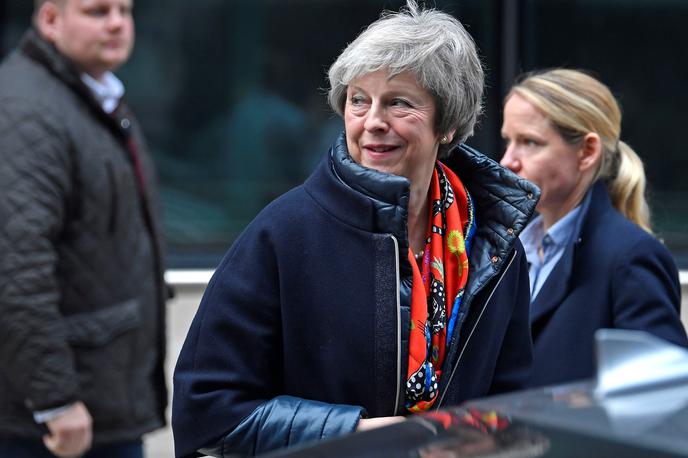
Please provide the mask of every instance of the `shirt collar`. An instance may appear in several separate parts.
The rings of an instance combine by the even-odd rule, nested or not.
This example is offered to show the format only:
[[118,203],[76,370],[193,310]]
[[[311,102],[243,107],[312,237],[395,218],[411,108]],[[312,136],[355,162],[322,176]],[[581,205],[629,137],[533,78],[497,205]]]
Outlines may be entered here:
[[560,246],[564,244],[568,241],[576,226],[577,218],[581,210],[581,206],[579,205],[558,221],[551,227],[547,233],[547,235],[551,238],[555,245]]
[[544,236],[543,223],[543,216],[538,214],[531,221],[523,230],[520,235],[520,239],[527,253],[528,252],[536,252]]
[[111,113],[115,110],[124,94],[124,84],[111,72],[107,72],[100,81],[95,79],[86,73],[81,74],[81,79],[84,83],[91,91],[93,95],[106,113]]
[[550,227],[547,233],[544,232],[542,215],[537,215],[526,227],[522,232],[520,237],[523,244],[526,249],[537,249],[545,236],[549,237],[555,246],[560,246],[566,243],[571,236],[576,227],[576,222],[583,206],[579,205]]

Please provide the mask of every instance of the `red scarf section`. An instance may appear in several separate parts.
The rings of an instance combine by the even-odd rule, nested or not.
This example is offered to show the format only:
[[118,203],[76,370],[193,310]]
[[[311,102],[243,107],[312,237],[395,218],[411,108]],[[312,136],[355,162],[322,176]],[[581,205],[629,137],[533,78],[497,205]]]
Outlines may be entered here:
[[413,413],[428,410],[437,399],[439,382],[443,372],[443,363],[452,337],[455,321],[468,276],[468,261],[467,246],[475,228],[473,208],[470,197],[458,176],[438,161],[433,174],[428,195],[430,206],[428,229],[423,257],[419,267],[410,248],[407,256],[413,270],[413,282],[411,298],[411,325],[409,345],[409,360],[406,390],[406,408]]

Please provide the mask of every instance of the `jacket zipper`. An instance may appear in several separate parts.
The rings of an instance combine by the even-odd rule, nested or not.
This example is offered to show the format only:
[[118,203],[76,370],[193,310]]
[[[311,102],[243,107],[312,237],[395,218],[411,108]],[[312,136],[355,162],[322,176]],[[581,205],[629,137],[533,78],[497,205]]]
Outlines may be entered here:
[[398,415],[400,392],[400,387],[402,382],[401,377],[401,322],[400,299],[400,279],[399,256],[399,246],[397,238],[393,235],[389,235],[394,243],[395,253],[396,289],[396,307],[397,329],[397,372],[396,395],[394,405],[394,415]]
[[503,278],[515,259],[516,255],[515,249],[514,252],[508,264],[500,276],[494,288],[493,288],[483,306],[481,311],[468,336],[453,368],[448,381],[445,386],[444,392],[442,393],[435,410],[439,409],[443,401],[445,395],[457,368],[475,330],[494,293],[499,286]]

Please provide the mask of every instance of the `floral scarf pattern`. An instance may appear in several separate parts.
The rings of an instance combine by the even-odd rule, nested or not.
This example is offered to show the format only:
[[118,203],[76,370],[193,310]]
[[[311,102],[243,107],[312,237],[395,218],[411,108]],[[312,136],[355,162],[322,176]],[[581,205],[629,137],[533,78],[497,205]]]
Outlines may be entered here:
[[422,261],[418,265],[410,248],[407,255],[413,270],[413,283],[411,295],[411,326],[409,342],[409,361],[405,397],[405,406],[409,412],[421,412],[429,409],[437,399],[439,382],[442,374],[446,354],[451,344],[464,290],[468,277],[468,257],[470,245],[475,229],[474,209],[471,198],[459,178],[443,164],[437,162],[430,185],[429,194],[431,208]]

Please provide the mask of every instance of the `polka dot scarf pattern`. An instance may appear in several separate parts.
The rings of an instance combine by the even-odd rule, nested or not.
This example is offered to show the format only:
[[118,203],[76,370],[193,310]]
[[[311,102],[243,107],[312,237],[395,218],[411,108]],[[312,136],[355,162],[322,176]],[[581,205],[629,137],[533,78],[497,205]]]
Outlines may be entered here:
[[450,346],[454,328],[460,310],[463,293],[468,277],[468,254],[471,240],[475,230],[474,210],[470,196],[458,177],[442,164],[438,162],[433,173],[429,193],[430,204],[429,227],[422,260],[419,266],[409,248],[408,258],[413,270],[413,283],[411,297],[411,315],[409,349],[409,363],[405,393],[406,407],[410,412],[421,412],[430,408],[437,398],[439,385],[446,353]]

